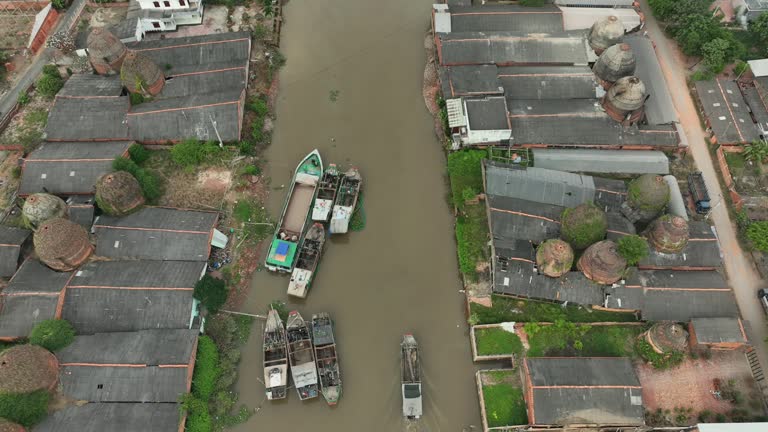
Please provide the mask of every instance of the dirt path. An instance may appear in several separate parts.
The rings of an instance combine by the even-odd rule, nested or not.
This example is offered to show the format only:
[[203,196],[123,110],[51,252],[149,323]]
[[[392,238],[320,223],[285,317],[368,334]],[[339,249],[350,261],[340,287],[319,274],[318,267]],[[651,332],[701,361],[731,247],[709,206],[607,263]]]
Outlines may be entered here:
[[756,293],[763,283],[754,268],[752,263],[741,248],[736,237],[736,230],[725,205],[721,205],[722,192],[696,109],[686,84],[685,67],[681,61],[681,56],[675,43],[664,36],[648,5],[646,0],[642,0],[641,9],[646,18],[646,28],[648,35],[653,41],[684,132],[683,142],[687,141],[692,155],[703,175],[713,201],[712,219],[716,228],[729,281],[734,290],[743,318],[750,323],[749,337],[758,347],[761,363],[764,368],[768,368],[768,356],[764,341],[768,336],[765,315],[757,300]]

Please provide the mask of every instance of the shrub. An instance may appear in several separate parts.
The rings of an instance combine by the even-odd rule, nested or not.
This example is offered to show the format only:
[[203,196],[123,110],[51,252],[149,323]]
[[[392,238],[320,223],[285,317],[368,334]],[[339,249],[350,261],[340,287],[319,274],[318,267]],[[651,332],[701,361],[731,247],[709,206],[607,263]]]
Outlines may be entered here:
[[453,205],[461,209],[464,205],[464,198],[463,193],[466,188],[470,188],[477,191],[483,190],[481,164],[486,155],[485,151],[475,150],[466,150],[448,154],[448,171],[450,178]]
[[744,158],[749,161],[757,162],[759,163],[768,158],[768,142],[757,140],[744,146]]
[[227,290],[225,282],[221,279],[215,278],[209,275],[205,275],[195,286],[194,291],[194,297],[201,302],[210,313],[216,313],[226,301],[227,297]]
[[67,5],[67,0],[52,0],[51,3],[53,8],[59,10],[64,9]]
[[144,163],[148,159],[150,155],[149,151],[141,145],[137,144],[134,144],[129,147],[128,151],[131,159],[137,164],[140,165]]
[[258,117],[253,120],[251,127],[251,135],[252,139],[256,142],[262,142],[264,138],[263,127],[264,129],[264,122],[263,118]]
[[207,402],[213,393],[220,370],[219,361],[219,353],[215,344],[211,338],[207,336],[201,336],[198,340],[197,354],[196,359],[192,382],[192,394],[201,401]]
[[247,155],[249,156],[254,155],[255,151],[255,146],[252,141],[245,140],[239,142],[238,147],[239,151],[241,155]]
[[261,169],[258,166],[254,165],[247,165],[243,170],[243,175],[258,175],[261,173]]
[[47,64],[49,65],[44,65],[42,69],[42,74],[58,78],[61,78],[58,67],[52,64]]
[[50,99],[54,97],[63,86],[63,80],[59,77],[54,76],[45,74],[37,81],[36,86],[37,91],[43,96]]
[[266,101],[261,98],[257,97],[253,97],[249,99],[247,106],[246,104],[246,109],[255,113],[260,117],[264,116],[268,111],[268,107]]
[[141,186],[142,192],[146,200],[150,203],[154,203],[162,194],[162,190],[159,178],[150,172],[140,167],[131,159],[123,157],[118,157],[113,161],[112,168],[116,171],[126,171],[135,177]]
[[660,369],[660,370],[672,368],[682,363],[685,358],[684,352],[679,351],[673,351],[669,353],[661,354],[657,353],[649,343],[642,339],[638,339],[635,346],[637,352],[644,360],[652,365],[656,369]]
[[19,179],[21,176],[22,171],[21,167],[17,166],[15,166],[11,171],[12,178],[17,179]]
[[141,94],[139,93],[130,93],[129,97],[131,105],[138,105],[146,101],[145,97]]
[[29,96],[26,92],[22,91],[23,92],[20,92],[17,99],[17,103],[21,106],[28,104],[30,100]]
[[746,231],[747,237],[751,242],[756,249],[766,252],[768,252],[768,221],[753,221],[748,227]]
[[641,260],[647,256],[649,252],[647,240],[637,235],[627,235],[618,240],[618,252],[627,262],[629,266],[636,265]]
[[213,429],[213,423],[208,408],[207,403],[197,398],[190,394],[186,394],[181,399],[181,409],[186,411],[188,415],[185,426],[185,432],[211,432]]
[[50,397],[49,393],[45,390],[38,390],[33,392],[22,394],[0,394],[0,419],[1,417],[24,426],[29,427],[41,421],[47,415],[48,405]]
[[38,345],[53,352],[61,349],[73,342],[75,335],[75,331],[68,321],[61,319],[50,319],[38,323],[32,330],[29,337],[29,342],[34,345]]
[[706,81],[711,80],[714,76],[714,75],[711,71],[707,70],[702,70],[704,71],[697,71],[692,74],[690,79],[695,82],[696,81]]
[[209,157],[222,151],[215,143],[211,142],[202,143],[194,139],[186,139],[171,148],[171,156],[174,162],[186,168],[190,168],[199,165],[210,158]]
[[263,24],[259,23],[257,23],[254,27],[252,31],[252,37],[256,40],[261,40],[265,38],[267,34],[267,29]]

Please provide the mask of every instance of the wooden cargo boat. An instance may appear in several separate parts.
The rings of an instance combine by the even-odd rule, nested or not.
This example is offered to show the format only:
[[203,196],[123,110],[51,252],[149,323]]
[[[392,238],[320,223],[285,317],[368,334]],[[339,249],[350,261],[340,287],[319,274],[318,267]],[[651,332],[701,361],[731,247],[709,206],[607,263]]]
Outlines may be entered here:
[[295,264],[299,242],[308,221],[320,178],[323,172],[322,161],[318,150],[313,150],[300,162],[295,171],[281,215],[278,225],[268,252],[265,264],[269,270],[290,273],[293,269]]
[[289,313],[286,330],[288,341],[288,346],[289,362],[294,385],[301,400],[305,400],[314,398],[318,396],[318,379],[312,342],[309,328],[300,314],[296,310]]
[[420,362],[418,345],[412,334],[405,334],[401,343],[401,372],[402,386],[403,408],[403,415],[409,419],[419,419],[422,415],[422,388],[420,378]]
[[324,226],[319,223],[315,223],[306,233],[301,245],[295,267],[292,273],[287,292],[289,295],[301,298],[306,298],[308,292],[316,271],[322,253],[326,238]]
[[333,328],[333,323],[328,313],[313,314],[312,322],[313,344],[314,342],[316,360],[321,392],[327,403],[332,406],[337,404],[342,394],[342,385]]
[[320,182],[312,213],[312,220],[317,222],[328,223],[340,183],[342,177],[335,164],[330,164],[324,172]]
[[349,224],[356,207],[362,183],[362,178],[359,172],[356,168],[352,168],[344,174],[342,179],[333,209],[329,230],[331,234],[340,234],[347,233],[349,228]]
[[270,308],[266,322],[263,338],[263,353],[264,351],[263,363],[264,381],[266,389],[266,395],[268,400],[284,399],[287,394],[288,366],[287,343],[284,325],[277,311]]

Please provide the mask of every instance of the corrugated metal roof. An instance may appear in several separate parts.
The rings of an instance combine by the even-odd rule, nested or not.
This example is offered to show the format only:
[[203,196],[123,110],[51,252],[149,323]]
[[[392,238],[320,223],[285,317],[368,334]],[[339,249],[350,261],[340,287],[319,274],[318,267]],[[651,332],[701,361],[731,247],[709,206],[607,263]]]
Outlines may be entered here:
[[627,32],[641,26],[641,19],[639,14],[632,8],[589,8],[560,6],[563,16],[564,30],[570,30],[589,29],[600,18],[610,16],[617,16]]
[[486,194],[495,195],[566,207],[573,207],[594,200],[595,186],[591,177],[558,171],[537,168],[519,169],[512,169],[489,162],[486,166]]
[[90,403],[79,406],[70,406],[54,412],[48,416],[39,424],[34,427],[34,432],[98,432],[109,431],[132,432],[178,432],[180,420],[178,403]]
[[485,32],[500,31],[554,32],[563,31],[563,24],[562,13],[559,8],[549,5],[533,8],[516,5],[487,5],[472,7],[450,7],[451,31],[460,32],[470,32],[481,31]]
[[493,96],[480,99],[465,99],[466,111],[470,129],[475,131],[492,130],[509,130],[509,124],[506,100],[504,96]]
[[759,77],[768,76],[768,59],[761,59],[757,60],[751,60],[747,62],[751,70],[755,77]]
[[446,106],[448,117],[449,127],[453,128],[456,127],[463,127],[467,126],[467,120],[463,112],[463,104],[460,98],[446,100]]
[[759,138],[758,129],[752,119],[745,101],[736,83],[729,80],[714,80],[710,81],[697,81],[695,85],[698,97],[716,138],[720,144],[730,144],[751,142]]
[[549,149],[533,149],[534,165],[539,168],[572,172],[613,173],[638,174],[652,173],[657,174],[669,174],[669,160],[663,152],[657,151],[637,151],[629,152],[617,150]]

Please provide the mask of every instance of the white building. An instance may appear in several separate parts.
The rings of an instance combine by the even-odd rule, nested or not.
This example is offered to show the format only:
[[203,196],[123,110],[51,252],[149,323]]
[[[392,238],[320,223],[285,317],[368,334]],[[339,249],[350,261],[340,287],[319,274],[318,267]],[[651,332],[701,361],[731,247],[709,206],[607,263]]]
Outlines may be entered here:
[[181,25],[196,25],[202,23],[204,9],[203,0],[130,0],[126,19],[114,29],[115,35],[124,42],[141,41],[147,32],[174,31]]

